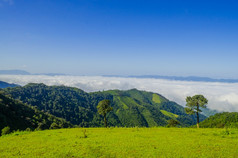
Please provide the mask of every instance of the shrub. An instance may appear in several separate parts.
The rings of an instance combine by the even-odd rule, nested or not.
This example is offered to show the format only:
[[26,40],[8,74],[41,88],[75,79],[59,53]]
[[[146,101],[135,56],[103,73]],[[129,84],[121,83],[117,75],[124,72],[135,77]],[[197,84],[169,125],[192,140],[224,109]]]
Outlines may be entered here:
[[170,119],[172,120],[168,120],[167,128],[168,127],[175,127],[180,124],[180,122],[176,120]]
[[84,129],[82,130],[83,134],[83,137],[80,138],[87,138],[87,133],[86,129]]
[[37,131],[42,130],[48,129],[47,125],[44,123],[40,122],[39,124],[38,122],[38,127],[36,129]]
[[53,122],[50,127],[50,129],[59,129],[60,128],[59,125],[54,122]]
[[8,126],[4,128],[3,127],[1,135],[5,135],[10,133],[10,127]]

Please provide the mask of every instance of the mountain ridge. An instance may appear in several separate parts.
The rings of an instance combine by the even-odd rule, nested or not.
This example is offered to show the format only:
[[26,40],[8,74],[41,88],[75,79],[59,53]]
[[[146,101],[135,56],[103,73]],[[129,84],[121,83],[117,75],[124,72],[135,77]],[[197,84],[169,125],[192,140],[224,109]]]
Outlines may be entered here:
[[238,83],[238,79],[229,79],[219,78],[221,79],[207,77],[191,76],[181,77],[183,76],[170,76],[154,75],[140,75],[138,76],[129,76],[127,77],[138,78],[145,78],[162,79],[170,80],[181,81],[186,81],[203,82],[214,82],[231,83]]
[[[119,90],[112,90],[100,92],[95,92],[87,93],[77,88],[62,86],[47,86],[43,84],[38,84],[32,83],[22,87],[8,88],[3,90],[6,94],[10,94],[13,98],[18,99],[25,103],[35,106],[40,110],[42,110],[51,114],[65,119],[73,124],[85,127],[98,127],[103,126],[103,121],[101,117],[97,112],[97,107],[98,102],[104,99],[108,99],[112,102],[113,112],[108,113],[109,126],[116,126],[128,127],[141,126],[148,127],[159,126],[166,126],[168,119],[174,119],[173,115],[178,115],[177,120],[181,122],[181,126],[189,126],[196,123],[195,116],[190,116],[186,114],[183,107],[174,102],[170,101],[161,95],[153,92],[140,91],[136,89],[127,90],[123,91]],[[205,119],[205,116],[201,115],[201,120]],[[172,115],[167,115],[172,112]]]
[[[230,83],[238,83],[238,79],[219,78],[214,78],[198,76],[174,76],[156,75],[100,75],[98,76],[109,77],[114,77],[131,78],[145,78],[162,79],[180,81],[186,81],[203,82],[213,82]],[[72,75],[61,73],[31,73],[24,70],[0,70],[0,75],[38,75],[55,76],[79,76],[77,75]],[[81,75],[84,76],[86,75]]]
[[32,74],[24,70],[0,70],[0,74],[11,75],[30,75]]

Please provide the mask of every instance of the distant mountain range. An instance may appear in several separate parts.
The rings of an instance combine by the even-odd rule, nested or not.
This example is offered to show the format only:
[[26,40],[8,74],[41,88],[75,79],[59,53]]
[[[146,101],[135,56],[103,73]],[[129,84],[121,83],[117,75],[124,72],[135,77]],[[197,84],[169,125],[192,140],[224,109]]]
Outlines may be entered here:
[[9,75],[30,75],[32,74],[28,72],[23,70],[0,70],[0,74]]
[[0,70],[0,75],[43,75],[54,76],[65,75],[67,74],[59,73],[30,73],[26,71],[22,70]]
[[185,81],[189,81],[204,82],[217,82],[232,83],[238,83],[238,79],[216,79],[205,77],[190,76],[186,77],[172,76],[168,76],[152,75],[143,75],[141,76],[130,76],[128,77],[141,78],[147,78],[162,79],[172,80]]
[[126,76],[114,75],[102,75],[105,77],[118,77],[135,78],[144,78],[161,79],[171,80],[180,81],[186,81],[203,82],[215,82],[232,83],[238,83],[238,79],[217,79],[206,77],[190,76],[186,77],[176,76],[170,76],[154,75],[137,75],[139,76],[133,75]]
[[[190,76],[186,77],[176,76],[171,76],[153,75],[131,75],[127,76],[117,75],[103,75],[101,76],[108,77],[115,77],[132,78],[146,78],[161,79],[172,80],[183,81],[187,81],[204,82],[215,82],[232,83],[238,83],[238,79],[217,79],[206,77]],[[0,75],[39,75],[56,76],[64,76],[68,74],[60,73],[30,73],[26,71],[22,70],[0,70]]]

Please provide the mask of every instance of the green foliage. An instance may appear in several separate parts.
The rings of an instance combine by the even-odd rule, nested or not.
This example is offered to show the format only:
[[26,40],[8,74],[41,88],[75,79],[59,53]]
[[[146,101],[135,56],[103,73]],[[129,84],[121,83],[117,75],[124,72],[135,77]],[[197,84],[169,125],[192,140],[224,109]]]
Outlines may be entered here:
[[104,100],[100,101],[97,107],[98,111],[99,114],[103,116],[104,116],[109,112],[113,110],[113,109],[110,105],[110,100]]
[[207,128],[238,128],[238,112],[224,112],[222,113],[218,113],[212,116],[211,116],[200,123],[200,127]]
[[[5,94],[10,94],[15,99],[17,99],[34,107],[42,112],[54,115],[55,116],[60,117],[79,127],[101,127],[105,124],[97,110],[97,105],[102,100],[109,100],[113,109],[107,116],[109,126],[128,127],[143,127],[166,126],[168,121],[171,117],[161,112],[161,109],[179,116],[175,119],[181,123],[181,126],[189,126],[196,123],[196,118],[185,113],[184,108],[174,102],[168,100],[159,94],[133,89],[125,91],[115,90],[105,91],[101,92],[87,93],[79,89],[70,87],[60,86],[47,86],[43,84],[35,84],[31,83],[23,87],[8,88],[3,90]],[[205,119],[204,115],[200,115],[201,120]],[[160,104],[158,101],[159,98]]]
[[48,157],[52,158],[63,157],[141,157],[165,157],[172,158],[176,157],[187,158],[201,157],[208,158],[222,158],[226,157],[230,158],[237,157],[238,153],[237,147],[238,141],[238,129],[209,129],[177,128],[142,128],[137,127],[133,128],[87,128],[86,131],[87,138],[84,139],[83,128],[60,129],[31,132],[18,132],[18,135],[10,135],[0,138],[0,157]]
[[176,120],[172,119],[168,120],[167,128],[168,127],[175,127],[180,124],[180,122]]
[[1,134],[2,135],[10,134],[11,130],[10,132],[10,127],[8,126],[4,128],[3,127]]
[[104,117],[104,121],[105,127],[107,127],[107,123],[106,114],[114,109],[110,106],[110,100],[103,100],[101,101],[100,101],[97,107],[98,111],[98,113]]
[[200,110],[200,106],[202,108],[206,108],[206,106],[208,102],[208,100],[202,95],[196,95],[192,97],[188,96],[186,99],[186,103],[187,102],[186,106],[189,108],[188,113],[194,114],[196,112],[203,112]]
[[170,112],[164,110],[160,110],[163,114],[173,119],[175,119],[179,117],[179,115],[174,114]]
[[60,127],[57,123],[53,122],[50,127],[50,129],[59,129]]
[[82,130],[83,136],[82,138],[87,138],[88,137],[87,134],[87,130],[85,129]]
[[29,132],[32,131],[29,127],[28,128],[27,127],[25,131]]
[[185,112],[190,115],[192,115],[196,113],[197,117],[197,128],[199,128],[199,113],[202,112],[200,108],[206,108],[206,106],[208,102],[208,100],[202,95],[196,95],[192,97],[188,96],[186,99],[187,105],[186,103],[187,108],[185,108]]
[[162,100],[159,95],[155,94],[153,94],[153,99],[152,97],[153,102],[160,104],[161,104]]
[[[164,110],[171,113],[178,115],[179,116],[175,119],[178,120],[181,124],[181,126],[189,126],[196,123],[196,116],[192,115],[188,115],[185,111],[183,107],[174,102],[168,101],[163,103],[162,103],[160,107],[161,110]],[[204,120],[206,117],[202,115],[200,115],[200,120]],[[168,120],[172,118],[170,116]],[[167,122],[166,123],[167,125]]]
[[61,126],[58,127],[62,128],[69,127],[73,126],[70,123],[65,121],[64,119],[58,118],[50,114],[47,114],[43,112],[38,110],[34,107],[28,105],[16,100],[10,98],[0,93],[0,100],[1,98],[0,107],[0,122],[1,122],[0,126],[0,130],[4,128],[5,126],[9,126],[12,130],[25,130],[26,128],[35,129],[49,129],[51,124],[55,122]]
[[[41,111],[52,114],[53,115],[65,119],[73,124],[84,126],[89,126],[89,122],[92,122],[93,114],[96,113],[96,107],[91,107],[93,106],[89,103],[90,95],[76,88],[72,88],[61,86],[52,86],[50,87],[43,84],[34,84],[32,83],[22,87],[3,89],[14,98],[20,100],[24,103],[34,106]],[[97,100],[94,101],[98,103]]]
[[191,115],[195,114],[195,113],[194,109],[190,108],[187,108],[186,106],[185,111],[186,113]]

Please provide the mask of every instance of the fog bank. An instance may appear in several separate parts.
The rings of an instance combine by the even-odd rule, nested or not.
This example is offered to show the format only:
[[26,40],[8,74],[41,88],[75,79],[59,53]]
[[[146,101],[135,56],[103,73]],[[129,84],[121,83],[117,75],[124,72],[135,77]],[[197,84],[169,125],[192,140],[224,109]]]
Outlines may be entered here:
[[0,75],[0,80],[10,83],[15,83],[23,86],[29,83],[43,83],[47,85],[62,85],[80,88],[81,89],[87,92],[91,92],[98,91],[114,89],[126,90],[136,88],[140,90],[144,90],[158,93],[164,96],[170,100],[174,101],[184,106],[186,96],[191,96],[197,94],[201,94],[205,96],[209,101],[208,107],[211,109],[215,109],[221,111],[238,111],[238,83],[231,83],[209,82],[199,82],[167,80],[162,79],[136,78],[111,77],[93,76],[57,76],[35,75]]

